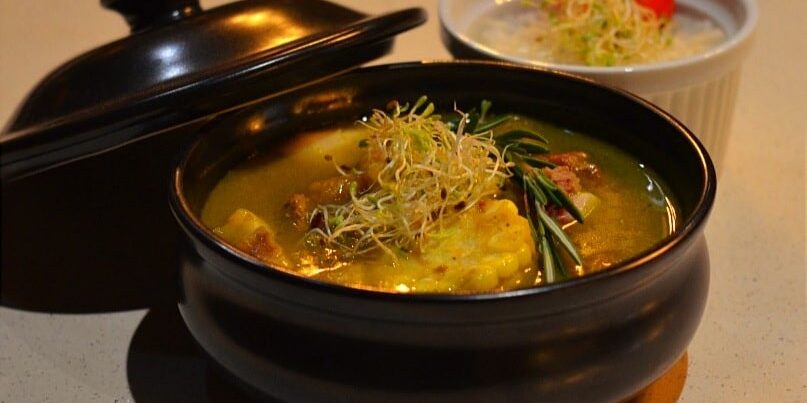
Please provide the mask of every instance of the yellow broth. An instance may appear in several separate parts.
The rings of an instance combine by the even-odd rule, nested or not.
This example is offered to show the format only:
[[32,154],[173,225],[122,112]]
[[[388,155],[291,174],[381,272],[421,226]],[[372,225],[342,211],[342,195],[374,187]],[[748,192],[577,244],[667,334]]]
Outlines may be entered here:
[[648,167],[625,152],[611,145],[578,132],[561,129],[552,125],[524,118],[504,125],[498,129],[502,131],[515,127],[526,127],[541,133],[548,139],[552,153],[583,151],[587,153],[591,162],[600,167],[600,178],[596,180],[584,176],[580,177],[583,189],[596,195],[601,202],[594,212],[581,224],[575,223],[565,229],[575,244],[583,260],[583,267],[578,269],[577,276],[606,268],[635,256],[649,249],[672,232],[676,226],[675,204],[672,195],[666,193],[664,184]]
[[[465,220],[461,233],[453,233],[436,244],[444,250],[424,257],[401,253],[393,255],[379,251],[328,267],[317,267],[307,262],[303,240],[305,231],[294,227],[287,215],[286,203],[293,194],[305,191],[311,182],[339,175],[333,163],[350,166],[357,164],[361,151],[357,143],[368,134],[363,128],[352,126],[333,130],[308,133],[296,137],[273,153],[253,157],[229,171],[213,189],[202,211],[202,220],[209,228],[220,228],[240,208],[253,213],[271,229],[277,243],[289,259],[285,269],[322,280],[350,286],[400,292],[436,292],[441,293],[488,292],[532,286],[545,282],[538,266],[539,259],[533,245],[524,246],[532,240],[524,231],[525,220],[509,210],[505,203],[488,204],[487,211],[480,206],[477,216]],[[652,172],[630,155],[608,144],[582,134],[523,117],[518,117],[496,129],[501,132],[515,127],[532,129],[547,137],[552,152],[581,151],[588,153],[589,161],[599,166],[599,178],[580,177],[583,189],[597,196],[601,201],[583,223],[573,223],[564,228],[577,248],[584,262],[570,275],[579,276],[609,267],[648,250],[673,231],[676,219],[673,200],[664,191],[664,185]],[[477,237],[468,236],[468,231],[480,231]],[[532,262],[523,262],[525,256],[533,256]],[[446,263],[457,267],[445,271]]]

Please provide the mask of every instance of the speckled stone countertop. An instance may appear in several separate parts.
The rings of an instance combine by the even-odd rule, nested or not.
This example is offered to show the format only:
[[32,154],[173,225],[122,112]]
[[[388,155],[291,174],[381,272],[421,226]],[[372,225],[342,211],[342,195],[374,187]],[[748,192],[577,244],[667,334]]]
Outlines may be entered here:
[[[689,374],[680,402],[807,402],[807,266],[805,262],[805,158],[807,123],[807,1],[759,0],[760,17],[755,46],[743,69],[731,140],[720,179],[716,204],[706,231],[712,262],[711,288],[705,315],[689,350]],[[243,401],[213,376],[190,344],[175,308],[169,305],[137,310],[73,314],[37,312],[0,306],[0,402],[106,402]],[[31,2],[0,0],[0,121],[5,122],[29,89],[49,70],[78,53],[125,35],[129,31],[119,16],[101,9],[97,1],[42,0]],[[372,14],[419,4],[429,10],[429,24],[399,36],[394,52],[376,63],[412,60],[450,58],[439,40],[436,1],[376,1],[342,0],[349,6]],[[204,7],[212,7],[223,1],[202,1]]]

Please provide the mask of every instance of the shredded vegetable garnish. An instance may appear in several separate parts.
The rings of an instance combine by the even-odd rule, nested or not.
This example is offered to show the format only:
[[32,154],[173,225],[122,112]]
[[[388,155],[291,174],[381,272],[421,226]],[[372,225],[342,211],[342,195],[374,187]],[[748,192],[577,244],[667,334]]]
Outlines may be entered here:
[[410,108],[395,103],[390,114],[376,109],[366,122],[360,122],[369,129],[369,137],[358,144],[366,153],[364,163],[355,168],[354,174],[369,175],[375,183],[369,188],[361,191],[355,181],[350,186],[350,200],[346,205],[318,205],[310,217],[321,224],[311,229],[308,235],[319,239],[346,255],[356,255],[379,249],[392,254],[420,250],[427,235],[443,227],[451,217],[473,207],[479,200],[496,194],[506,179],[511,175],[490,130],[480,133],[464,129],[470,118],[458,110],[459,118],[454,124],[445,122],[438,115],[434,115],[434,105],[423,96]]
[[673,44],[673,36],[669,18],[660,17],[651,9],[639,4],[634,0],[523,0],[527,4],[538,7],[550,16],[550,29],[536,40],[547,43],[550,47],[556,59],[595,66],[607,66],[644,63],[657,60],[658,54]]

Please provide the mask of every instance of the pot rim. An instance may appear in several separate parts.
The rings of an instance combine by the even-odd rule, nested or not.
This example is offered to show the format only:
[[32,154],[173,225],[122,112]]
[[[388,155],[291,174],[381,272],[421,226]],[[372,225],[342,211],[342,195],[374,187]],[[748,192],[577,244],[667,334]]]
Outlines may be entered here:
[[716,192],[716,174],[714,166],[704,147],[694,134],[673,116],[647,101],[625,90],[600,84],[590,79],[540,66],[528,66],[498,61],[457,60],[453,61],[420,61],[386,64],[366,67],[351,71],[349,75],[371,72],[404,70],[455,65],[467,67],[494,68],[553,75],[566,80],[585,83],[638,103],[674,127],[677,132],[685,138],[697,155],[704,184],[691,213],[676,231],[645,252],[612,267],[595,273],[551,284],[498,292],[453,294],[437,293],[396,293],[368,287],[347,286],[306,277],[287,269],[271,266],[256,259],[223,241],[202,223],[199,217],[193,213],[184,194],[183,178],[186,167],[197,146],[210,133],[206,131],[199,132],[187,141],[171,165],[169,183],[169,203],[173,215],[188,237],[192,237],[242,269],[263,276],[268,276],[295,286],[314,288],[318,291],[350,297],[389,300],[396,302],[407,301],[425,303],[455,303],[514,299],[561,292],[568,289],[584,287],[592,283],[623,276],[658,259],[683,245],[692,237],[698,235],[712,208]]

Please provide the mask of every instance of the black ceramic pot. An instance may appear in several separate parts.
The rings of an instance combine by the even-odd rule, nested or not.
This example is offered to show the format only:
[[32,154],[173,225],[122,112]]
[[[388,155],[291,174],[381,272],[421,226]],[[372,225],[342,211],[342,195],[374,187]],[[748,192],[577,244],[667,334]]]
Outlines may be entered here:
[[[170,205],[189,242],[181,270],[181,313],[192,334],[215,361],[253,390],[286,401],[530,401],[575,402],[616,401],[630,397],[660,375],[683,354],[699,323],[706,299],[708,284],[708,256],[702,231],[715,194],[715,173],[710,159],[692,133],[663,111],[625,92],[553,72],[502,64],[475,62],[403,64],[366,68],[274,98],[212,121],[185,149],[172,172]],[[223,243],[201,224],[198,216],[208,193],[227,170],[254,152],[268,149],[297,133],[355,120],[374,108],[382,107],[391,99],[415,99],[425,93],[441,107],[477,104],[483,98],[492,100],[497,109],[516,112],[594,135],[633,154],[661,175],[679,202],[681,225],[657,247],[619,266],[594,275],[542,287],[492,294],[454,296],[397,294],[360,290],[315,281],[265,265]]]
[[2,182],[2,304],[24,309],[65,312],[91,312],[138,308],[174,300],[179,233],[168,209],[164,177],[184,138],[216,115],[244,107],[249,102],[344,71],[389,52],[395,34],[425,22],[425,13],[419,9],[408,9],[373,17],[323,0],[247,0],[203,11],[196,0],[102,0],[101,4],[124,15],[134,34],[88,52],[58,67],[33,89],[0,137],[0,175]]

